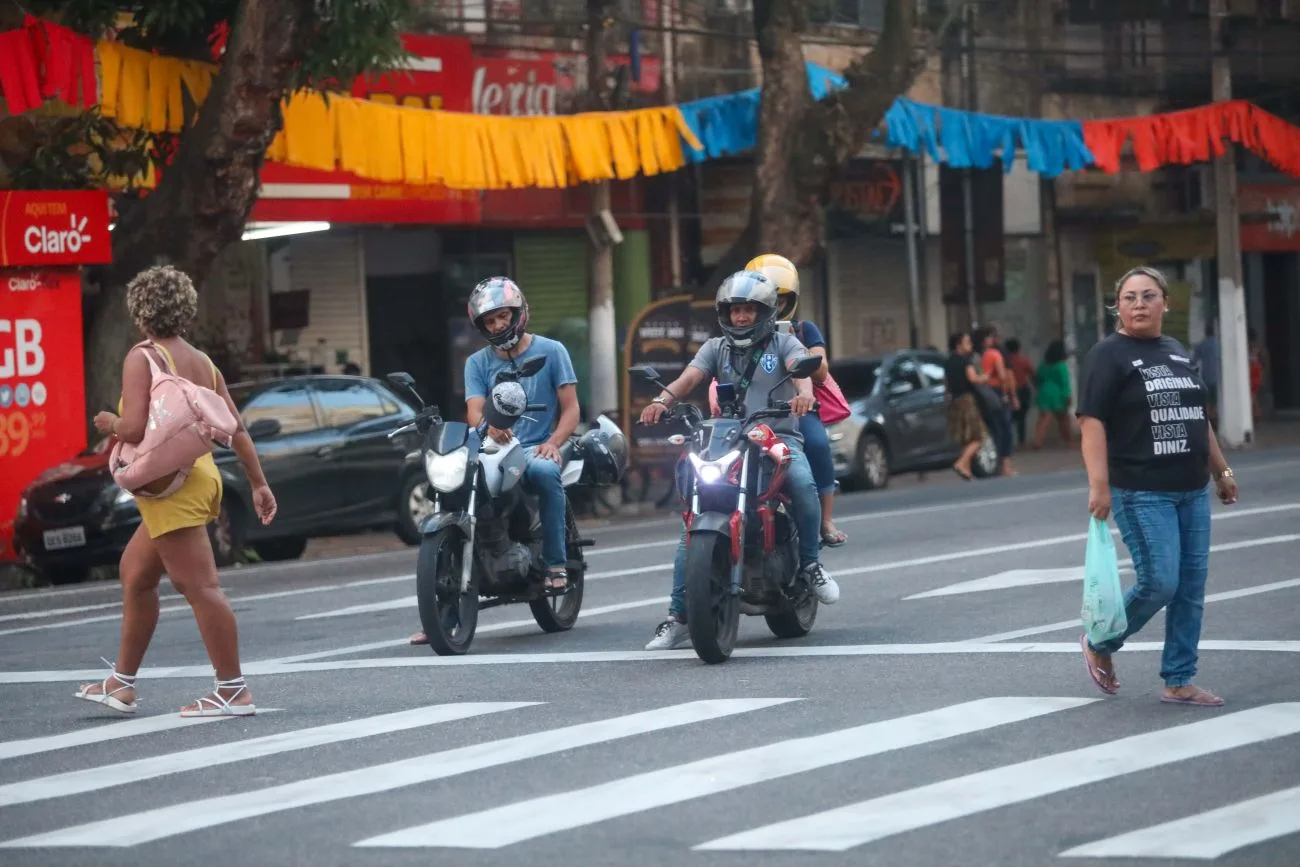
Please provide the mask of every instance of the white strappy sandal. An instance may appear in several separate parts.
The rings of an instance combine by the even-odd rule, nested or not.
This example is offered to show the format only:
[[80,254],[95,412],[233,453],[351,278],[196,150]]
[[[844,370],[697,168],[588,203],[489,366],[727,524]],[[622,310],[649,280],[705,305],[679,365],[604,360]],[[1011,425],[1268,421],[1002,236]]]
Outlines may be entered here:
[[[230,702],[247,689],[245,678],[241,676],[227,681],[216,680],[214,691],[209,695],[196,699],[197,709],[180,711],[180,716],[186,717],[253,716],[256,712],[255,704],[234,705]],[[221,695],[221,689],[230,689],[238,687],[234,695],[227,699]]]
[[[101,688],[101,693],[89,693],[86,686],[74,694],[76,698],[103,705],[124,714],[133,714],[137,709],[137,704],[134,700],[129,704],[123,702],[115,697],[116,693],[126,689],[135,689],[136,675],[124,675],[116,671],[115,664],[101,658],[112,671],[100,684]],[[115,680],[122,685],[110,691],[107,686],[111,680]]]

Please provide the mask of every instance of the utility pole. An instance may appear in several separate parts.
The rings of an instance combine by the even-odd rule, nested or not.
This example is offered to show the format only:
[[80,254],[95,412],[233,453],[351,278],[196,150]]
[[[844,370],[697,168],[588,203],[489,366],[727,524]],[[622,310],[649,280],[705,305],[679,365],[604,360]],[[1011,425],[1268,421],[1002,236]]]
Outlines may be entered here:
[[[660,20],[662,39],[662,73],[664,77],[664,95],[666,105],[675,105],[677,101],[677,75],[675,49],[675,35],[676,17],[675,0],[659,0]],[[681,230],[679,192],[679,178],[675,173],[669,175],[667,179],[669,186],[668,195],[669,247],[671,280],[674,291],[679,290],[682,284]]]
[[[590,251],[590,270],[588,283],[590,383],[588,415],[593,418],[600,413],[618,409],[618,353],[613,291],[614,283],[613,240],[605,237],[603,228],[611,210],[610,186],[608,180],[593,184],[590,215],[593,238]],[[605,0],[587,0],[587,31],[586,35],[588,100],[594,110],[609,110],[609,89],[606,59],[606,37],[611,21],[612,4]]]
[[[1226,153],[1214,161],[1219,323],[1221,358],[1219,397],[1219,440],[1224,447],[1239,448],[1253,444],[1253,422],[1251,410],[1245,294],[1243,283],[1240,243],[1240,225],[1234,143],[1226,142]],[[1224,20],[1227,15],[1226,0],[1211,0],[1209,21],[1213,101],[1217,103],[1232,99],[1232,83],[1230,55],[1223,38]]]
[[[979,311],[976,294],[977,276],[975,260],[972,168],[962,169],[962,183],[964,218],[964,248],[967,303],[971,330],[979,327]],[[975,112],[977,99],[973,47],[974,23],[974,5],[968,3],[963,8],[961,72],[962,76],[964,110]]]

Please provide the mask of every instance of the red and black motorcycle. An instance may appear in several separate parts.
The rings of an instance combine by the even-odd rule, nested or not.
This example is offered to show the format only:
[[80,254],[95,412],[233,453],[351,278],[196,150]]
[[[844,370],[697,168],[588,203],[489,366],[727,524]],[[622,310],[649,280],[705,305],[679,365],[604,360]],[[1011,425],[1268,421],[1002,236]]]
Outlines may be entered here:
[[[706,663],[722,663],[731,656],[738,632],[740,614],[764,616],[771,632],[779,638],[802,638],[813,629],[819,602],[805,579],[799,575],[799,536],[783,486],[791,458],[790,447],[763,421],[788,417],[792,413],[788,401],[771,401],[771,393],[789,378],[807,378],[821,363],[819,356],[811,355],[801,359],[769,394],[768,407],[747,415],[733,384],[717,384],[720,417],[706,418],[698,406],[678,401],[663,420],[683,423],[688,433],[672,435],[669,443],[687,446],[676,473],[678,493],[689,504],[683,515],[687,531],[685,598],[688,630],[696,653]],[[629,371],[664,390],[656,369],[645,364]]]

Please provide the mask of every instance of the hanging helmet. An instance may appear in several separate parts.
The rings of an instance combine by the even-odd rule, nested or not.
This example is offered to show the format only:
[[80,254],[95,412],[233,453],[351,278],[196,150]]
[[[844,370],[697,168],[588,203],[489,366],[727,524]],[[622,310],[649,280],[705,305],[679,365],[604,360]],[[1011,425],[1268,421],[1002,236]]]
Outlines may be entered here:
[[797,267],[787,258],[773,253],[765,253],[752,259],[746,264],[745,269],[762,273],[776,283],[779,298],[778,319],[784,321],[792,320],[799,301],[800,283]]
[[484,403],[482,410],[484,420],[491,426],[500,430],[509,430],[526,411],[528,402],[527,392],[517,381],[507,380],[494,385]]
[[580,484],[606,487],[620,483],[627,466],[629,454],[626,437],[619,427],[607,416],[601,414],[592,428],[582,435],[578,448],[584,463]]
[[[742,270],[727,277],[718,289],[715,301],[715,308],[720,326],[727,340],[733,348],[744,349],[766,340],[774,332],[779,301],[776,283],[758,271]],[[757,316],[753,324],[743,327],[733,326],[730,319],[731,306],[738,303],[746,303],[758,305]]]
[[[529,309],[525,296],[515,282],[505,277],[491,277],[479,283],[470,294],[468,302],[468,316],[476,329],[495,349],[508,350],[517,345],[524,335],[528,320]],[[490,333],[483,322],[485,315],[501,309],[511,309],[511,321],[509,327],[497,334]]]

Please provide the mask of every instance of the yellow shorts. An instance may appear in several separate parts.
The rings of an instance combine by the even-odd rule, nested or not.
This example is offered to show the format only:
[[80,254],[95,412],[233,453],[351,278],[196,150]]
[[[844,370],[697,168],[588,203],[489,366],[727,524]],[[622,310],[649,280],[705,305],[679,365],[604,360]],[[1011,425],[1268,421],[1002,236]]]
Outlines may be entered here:
[[164,498],[136,497],[136,505],[151,539],[180,529],[205,526],[218,518],[223,489],[222,480],[211,454],[206,454],[197,459],[187,479],[177,491]]

